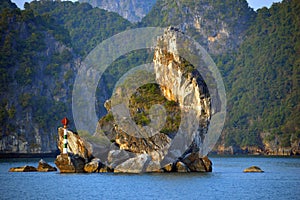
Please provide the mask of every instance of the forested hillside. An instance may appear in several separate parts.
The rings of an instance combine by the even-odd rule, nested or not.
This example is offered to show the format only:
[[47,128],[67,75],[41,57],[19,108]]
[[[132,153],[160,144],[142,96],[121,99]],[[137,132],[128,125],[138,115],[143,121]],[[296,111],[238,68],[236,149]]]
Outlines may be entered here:
[[0,125],[1,141],[0,146],[0,150],[6,152],[47,152],[56,150],[54,142],[56,136],[53,132],[55,125],[60,118],[71,111],[65,105],[69,100],[64,97],[70,94],[68,90],[72,83],[70,78],[74,72],[73,55],[68,32],[61,25],[56,23],[48,16],[34,15],[33,10],[28,10],[22,11],[10,6],[10,8],[3,8],[0,17],[0,32],[1,36],[0,49]]
[[[72,122],[72,115],[71,108],[73,83],[81,61],[87,53],[103,40],[127,28],[131,23],[117,15],[97,8],[92,9],[91,5],[68,2],[62,2],[42,1],[25,4],[25,10],[21,10],[9,1],[1,1],[0,28],[1,37],[0,46],[0,152],[38,153],[56,151],[56,144],[57,128],[60,124],[60,119],[66,115]],[[70,128],[75,128],[73,123]]]
[[[223,77],[227,94],[228,111],[224,131],[215,150],[222,151],[230,149],[230,153],[256,151],[275,153],[285,148],[289,151],[299,150],[300,130],[300,0],[285,0],[281,3],[274,4],[270,9],[264,8],[255,12],[250,8],[245,0],[203,0],[199,1],[183,0],[158,0],[149,13],[138,24],[132,24],[117,14],[96,8],[86,3],[79,3],[42,0],[25,4],[25,10],[21,10],[8,0],[2,0],[0,4],[0,129],[0,152],[47,152],[56,150],[56,130],[62,117],[68,116],[72,122],[71,102],[73,82],[80,64],[88,53],[102,41],[122,31],[138,27],[158,26],[163,27],[171,25],[176,26],[199,42],[211,54]],[[105,91],[105,98],[109,97],[116,81],[131,68],[150,61],[153,57],[149,51],[136,51],[117,59],[106,72],[101,82],[101,89],[98,93]],[[97,111],[102,112],[103,99],[96,103]]]
[[248,29],[246,38],[236,55],[236,59],[231,63],[231,70],[227,72],[226,77],[229,105],[228,107],[229,115],[226,126],[226,145],[236,145],[243,146],[247,145],[264,147],[269,146],[271,148],[275,146],[287,147],[292,145],[296,147],[298,145],[300,136],[300,28],[300,1],[295,0],[285,1],[275,4],[269,9],[265,8],[258,10],[257,16],[252,26]]
[[[228,105],[228,115],[223,136],[218,144],[235,147],[231,152],[242,152],[250,146],[257,150],[276,151],[280,148],[292,146],[299,149],[299,125],[300,121],[299,103],[300,99],[299,92],[299,84],[300,80],[299,73],[299,36],[300,32],[299,9],[299,1],[293,0],[275,4],[270,9],[264,8],[255,13],[248,7],[246,1],[184,1],[168,1],[160,0],[142,21],[142,25],[166,26],[175,24],[182,28],[191,35],[210,52],[223,76],[227,91]],[[228,34],[224,35],[224,29]]]
[[92,8],[91,4],[83,3],[79,3],[52,1],[34,1],[29,4],[25,4],[25,10],[32,10],[37,15],[49,16],[56,22],[61,25],[68,30],[73,49],[82,56],[86,55],[102,41],[128,28],[131,24],[130,22],[124,19],[117,14],[110,12],[97,8]]

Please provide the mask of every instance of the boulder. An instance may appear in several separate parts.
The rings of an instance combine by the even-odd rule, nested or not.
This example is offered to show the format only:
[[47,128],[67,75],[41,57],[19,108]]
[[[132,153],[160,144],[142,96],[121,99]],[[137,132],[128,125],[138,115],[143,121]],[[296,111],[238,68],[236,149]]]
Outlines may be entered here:
[[35,167],[26,165],[22,167],[14,167],[9,169],[9,172],[36,172],[37,170]]
[[173,163],[168,163],[170,164],[167,164],[162,168],[164,172],[169,172],[173,171]]
[[86,159],[84,159],[78,155],[66,154],[62,154],[58,155],[55,161],[55,163],[57,167],[60,171],[62,173],[82,173],[84,172],[85,160]]
[[151,159],[149,155],[147,154],[140,154],[133,158],[131,158],[129,159],[117,166],[114,170],[115,173],[141,173],[146,171],[146,168]]
[[197,153],[189,153],[183,158],[182,162],[189,168],[191,172],[211,172],[212,170],[212,164],[210,160],[209,160],[207,156],[201,158],[199,154]]
[[102,164],[100,161],[100,159],[93,159],[92,161],[86,164],[85,163],[84,170],[86,172],[91,173],[95,172],[99,172],[100,168]]
[[107,160],[109,164],[109,167],[114,168],[120,164],[133,157],[132,155],[130,156],[128,152],[124,150],[112,150],[110,151],[109,151],[108,155]]
[[97,158],[94,159],[90,162],[86,164],[85,163],[84,170],[84,171],[89,173],[100,172],[100,173],[103,172],[112,172],[112,170],[101,162],[101,160]]
[[41,159],[38,164],[37,171],[41,172],[45,172],[56,171],[58,170],[54,167],[53,167],[46,162],[42,159]]
[[212,172],[212,163],[210,159],[206,156],[202,157],[202,160],[204,165],[206,169],[206,172]]
[[148,165],[146,169],[146,172],[151,172],[149,173],[154,172],[159,172],[157,173],[163,172],[163,169],[162,169],[159,161],[155,161],[151,160]]
[[256,166],[251,166],[251,167],[245,169],[242,171],[247,173],[248,172],[261,172],[259,173],[265,172],[263,170]]
[[179,161],[178,163],[177,161],[175,168],[176,166],[176,172],[184,173],[189,172],[191,171],[189,169],[183,162]]

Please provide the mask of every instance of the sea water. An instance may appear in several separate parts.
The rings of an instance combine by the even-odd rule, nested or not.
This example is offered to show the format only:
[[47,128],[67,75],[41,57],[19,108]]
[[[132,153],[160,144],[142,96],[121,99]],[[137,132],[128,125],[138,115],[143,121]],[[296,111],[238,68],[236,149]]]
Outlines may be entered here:
[[[282,157],[210,157],[213,163],[213,173],[161,173],[139,174],[122,174],[104,173],[82,174],[61,174],[57,172],[7,172],[12,167],[31,165],[37,167],[38,160],[34,159],[25,160],[21,159],[14,160],[12,159],[0,160],[0,199],[130,199],[140,199],[144,200],[149,199],[293,199],[295,200],[300,199],[300,158]],[[265,173],[243,173],[244,169],[253,165],[259,166]],[[46,159],[48,163],[54,166],[54,159]]]

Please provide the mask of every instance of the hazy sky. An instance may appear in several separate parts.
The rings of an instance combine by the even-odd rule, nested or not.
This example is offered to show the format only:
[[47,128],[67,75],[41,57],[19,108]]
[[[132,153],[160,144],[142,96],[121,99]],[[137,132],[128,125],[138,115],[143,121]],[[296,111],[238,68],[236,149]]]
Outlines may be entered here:
[[[281,2],[281,0],[247,0],[250,6],[251,7],[255,9],[253,10],[257,10],[259,8],[265,7],[263,6],[269,7],[271,6],[273,2]],[[30,0],[12,0],[12,2],[16,3],[18,7],[23,8],[24,3],[27,2],[32,1]],[[78,1],[76,0],[71,0],[74,1]]]

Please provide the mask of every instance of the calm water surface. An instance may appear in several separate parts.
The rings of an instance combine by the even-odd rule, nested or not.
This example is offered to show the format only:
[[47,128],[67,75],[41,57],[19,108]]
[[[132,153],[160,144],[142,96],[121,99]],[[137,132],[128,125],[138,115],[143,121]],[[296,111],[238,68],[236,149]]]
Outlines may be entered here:
[[[300,199],[300,158],[266,157],[211,157],[213,164],[213,172],[204,174],[200,173],[177,174],[173,173],[169,174],[142,174],[138,175],[122,174],[61,174],[58,172],[53,172],[43,173],[39,172],[15,173],[8,172],[9,168],[14,167],[28,165],[37,166],[38,160],[0,160],[0,199],[144,199],[248,199]],[[253,165],[257,165],[263,169],[266,173],[243,173],[242,170]],[[54,166],[53,159],[48,159],[47,162]]]

